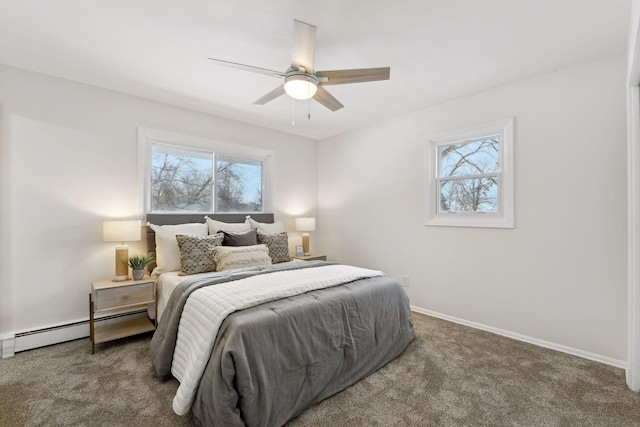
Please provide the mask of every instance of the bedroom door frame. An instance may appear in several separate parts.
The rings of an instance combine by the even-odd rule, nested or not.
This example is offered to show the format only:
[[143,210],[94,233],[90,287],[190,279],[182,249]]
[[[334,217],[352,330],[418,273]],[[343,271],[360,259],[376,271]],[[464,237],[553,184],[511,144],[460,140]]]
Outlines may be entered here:
[[627,143],[628,169],[628,301],[628,365],[626,375],[628,385],[634,392],[640,392],[640,0],[632,0],[631,19],[629,33],[629,43],[627,77],[627,115],[628,139]]

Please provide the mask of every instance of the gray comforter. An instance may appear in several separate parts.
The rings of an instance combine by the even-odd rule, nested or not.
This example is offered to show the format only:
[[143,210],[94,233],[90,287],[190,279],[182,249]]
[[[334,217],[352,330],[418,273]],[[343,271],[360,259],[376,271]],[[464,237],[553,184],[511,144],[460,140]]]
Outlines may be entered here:
[[[348,387],[396,358],[415,337],[407,296],[398,282],[385,277],[374,277],[267,303],[233,313],[227,317],[219,330],[211,356],[200,383],[192,411],[199,424],[210,426],[280,426],[307,408]],[[226,273],[209,280],[191,280],[184,282],[174,290],[151,344],[152,360],[156,374],[162,378],[169,376],[181,310],[189,294],[198,288],[249,276],[287,269],[308,268],[328,264],[320,261],[259,267]]]

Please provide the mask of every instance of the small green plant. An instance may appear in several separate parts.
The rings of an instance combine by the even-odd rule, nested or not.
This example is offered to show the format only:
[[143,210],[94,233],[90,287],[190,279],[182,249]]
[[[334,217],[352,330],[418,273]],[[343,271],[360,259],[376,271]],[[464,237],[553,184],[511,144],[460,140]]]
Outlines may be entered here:
[[148,257],[140,255],[134,255],[128,258],[128,264],[132,269],[133,270],[142,270],[144,269],[146,265],[150,260]]

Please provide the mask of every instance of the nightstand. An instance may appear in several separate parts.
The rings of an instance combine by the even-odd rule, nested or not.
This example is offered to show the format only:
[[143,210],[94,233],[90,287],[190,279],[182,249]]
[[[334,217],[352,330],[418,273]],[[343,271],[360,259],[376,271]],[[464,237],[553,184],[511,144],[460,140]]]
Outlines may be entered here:
[[316,260],[321,260],[326,261],[326,255],[318,255],[310,254],[312,255],[302,256],[295,256],[291,258],[307,261]]
[[97,280],[92,282],[92,290],[89,296],[90,326],[91,350],[95,354],[95,344],[100,343],[155,330],[156,325],[146,317],[137,318],[121,321],[102,326],[95,326],[95,315],[107,315],[131,313],[146,308],[147,304],[154,302],[157,314],[156,281],[152,278],[145,278],[141,280],[131,280],[115,282],[110,279]]

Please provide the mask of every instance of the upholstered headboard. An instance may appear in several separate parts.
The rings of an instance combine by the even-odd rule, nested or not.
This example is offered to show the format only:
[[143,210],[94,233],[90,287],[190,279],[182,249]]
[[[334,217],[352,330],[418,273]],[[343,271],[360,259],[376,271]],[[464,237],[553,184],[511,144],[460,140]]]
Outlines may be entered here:
[[[157,225],[171,225],[189,223],[205,223],[205,214],[147,214],[146,222]],[[244,222],[247,215],[250,215],[252,219],[262,223],[274,223],[274,213],[253,213],[249,214],[243,213],[223,213],[221,214],[206,214],[206,216],[214,220],[231,223],[240,223]],[[155,234],[151,227],[146,226],[147,245],[148,251],[151,256],[155,256]]]

